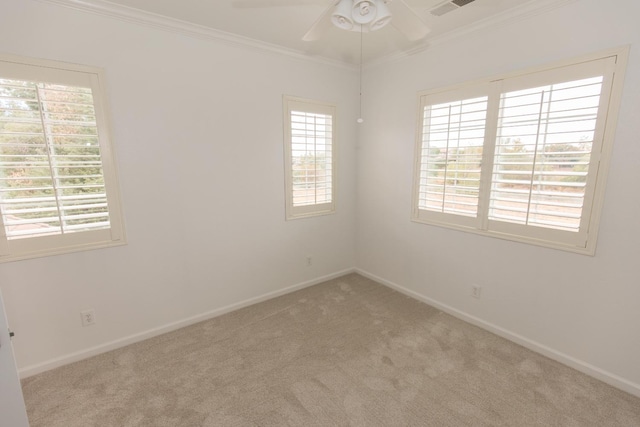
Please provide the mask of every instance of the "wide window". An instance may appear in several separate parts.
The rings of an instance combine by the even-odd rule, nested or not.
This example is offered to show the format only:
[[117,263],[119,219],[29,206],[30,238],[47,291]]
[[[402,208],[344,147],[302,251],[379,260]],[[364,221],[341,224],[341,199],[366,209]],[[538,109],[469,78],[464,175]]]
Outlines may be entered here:
[[413,216],[416,221],[446,226],[503,238],[593,254],[610,150],[613,141],[616,105],[619,101],[626,51],[623,50],[558,66],[529,71],[502,78],[496,78],[444,90],[424,92],[420,96],[420,103]]
[[103,78],[100,71],[92,68],[54,62],[2,56],[0,63],[0,260],[12,260],[120,244],[124,242],[114,167],[112,160],[101,87]]
[[335,114],[335,106],[318,102],[284,96],[285,136],[286,196],[286,217],[289,219],[334,213],[335,209],[334,138]]

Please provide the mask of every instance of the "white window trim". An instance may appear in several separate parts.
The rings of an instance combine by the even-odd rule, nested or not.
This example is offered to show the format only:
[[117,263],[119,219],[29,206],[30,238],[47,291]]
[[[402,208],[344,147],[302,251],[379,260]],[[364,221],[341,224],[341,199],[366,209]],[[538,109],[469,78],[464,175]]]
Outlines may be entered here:
[[[285,214],[286,220],[298,219],[331,214],[335,213],[336,207],[336,106],[331,104],[314,100],[284,95],[283,100],[284,134],[285,187]],[[293,195],[293,180],[292,157],[291,112],[294,110],[320,114],[330,115],[332,119],[331,148],[331,161],[332,165],[331,174],[331,202],[307,205],[303,206],[294,206]]]
[[2,76],[19,80],[30,79],[36,81],[58,82],[64,84],[74,84],[76,79],[86,84],[87,78],[91,85],[99,139],[99,143],[109,214],[110,227],[106,229],[79,232],[61,235],[50,235],[11,240],[7,239],[2,217],[0,214],[0,263],[69,253],[123,245],[127,244],[122,212],[114,149],[111,140],[109,109],[107,102],[104,73],[102,69],[81,65],[49,60],[23,57],[12,55],[0,54],[0,61],[7,64],[7,69],[16,68],[15,74],[7,74]]
[[[439,89],[418,92],[418,111],[415,148],[411,218],[412,221],[481,235],[588,255],[595,255],[598,232],[615,134],[615,130],[623,91],[624,76],[626,71],[629,51],[629,46],[622,47],[529,69]],[[599,159],[592,162],[597,169],[589,173],[589,180],[593,180],[594,191],[585,193],[585,205],[591,204],[588,224],[581,228],[584,232],[584,243],[568,244],[557,241],[554,236],[559,230],[531,227],[540,232],[534,232],[523,235],[511,224],[502,221],[497,229],[488,229],[487,201],[480,198],[477,218],[430,212],[425,216],[426,211],[419,209],[420,168],[422,151],[423,101],[424,97],[455,91],[494,85],[493,91],[500,91],[495,82],[537,73],[586,62],[604,59],[612,56],[615,60],[605,125],[601,139],[600,152],[592,151],[592,156]],[[485,141],[492,141],[483,155],[483,163],[490,162],[489,173],[482,173],[480,187],[485,188],[491,185],[491,173],[495,144],[495,134],[485,134]],[[497,111],[489,106],[487,122],[497,119]],[[607,88],[602,90],[605,97]]]

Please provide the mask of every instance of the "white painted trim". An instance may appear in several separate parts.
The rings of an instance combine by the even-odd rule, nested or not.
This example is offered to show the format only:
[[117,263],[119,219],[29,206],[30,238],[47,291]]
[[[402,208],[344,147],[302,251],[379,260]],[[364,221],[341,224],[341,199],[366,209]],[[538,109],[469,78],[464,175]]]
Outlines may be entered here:
[[457,318],[488,331],[556,361],[640,398],[640,384],[635,383],[583,361],[568,355],[531,339],[467,313],[428,297],[356,267],[355,272],[401,293],[438,309]]
[[268,293],[175,322],[125,337],[113,341],[19,369],[18,373],[22,379],[59,367],[132,344],[213,318],[255,304],[300,290],[354,272],[417,300],[423,302],[448,314],[488,331],[581,372],[637,397],[640,397],[640,385],[542,344],[445,304],[359,268],[350,268]]
[[[39,2],[58,5],[81,11],[114,18],[133,23],[201,39],[216,40],[227,43],[290,56],[298,58],[340,67],[354,69],[357,65],[342,61],[309,55],[304,52],[223,31],[154,13],[110,2],[106,0],[34,0]],[[462,27],[431,38],[427,38],[427,43],[412,49],[387,55],[371,61],[367,64],[378,65],[399,60],[428,49],[433,46],[460,39],[476,31],[524,19],[550,11],[578,0],[531,0],[525,4],[505,11]]]
[[1,220],[2,230],[0,234],[0,263],[9,262],[81,251],[113,247],[127,244],[121,205],[122,206],[115,162],[115,149],[110,130],[111,126],[110,114],[105,85],[105,74],[103,69],[79,64],[0,53],[0,67],[3,77],[23,80],[51,82],[78,87],[90,88],[93,98],[100,158],[109,218],[109,228],[82,231],[74,233],[66,233],[34,235],[24,239],[8,239]]
[[[337,149],[336,144],[337,138],[337,106],[331,103],[286,95],[283,95],[284,152],[285,174],[285,215],[286,221],[333,214],[336,212],[337,169]],[[331,201],[300,206],[294,206],[293,174],[292,157],[292,130],[291,115],[292,111],[320,114],[331,117],[331,136],[330,140],[331,152]]]
[[304,52],[227,32],[209,27],[154,13],[113,3],[105,0],[34,0],[39,2],[61,6],[87,13],[92,13],[97,15],[115,19],[199,39],[213,40],[237,47],[242,47],[264,52],[268,52],[342,68],[355,69],[355,65],[341,61],[322,57],[308,55]]
[[454,30],[427,39],[427,44],[423,45],[404,51],[390,54],[382,57],[376,60],[370,61],[368,65],[374,66],[394,62],[429,49],[434,46],[443,44],[461,39],[477,31],[483,30],[513,23],[554,10],[567,4],[577,1],[578,0],[532,0],[525,4],[477,21],[470,25],[458,28]]
[[[600,217],[604,199],[610,154],[613,148],[618,112],[622,97],[624,78],[630,46],[627,45],[542,65],[441,88],[432,88],[418,92],[417,122],[415,143],[411,216],[411,221],[496,238],[591,256],[595,255]],[[498,125],[496,100],[502,93],[538,85],[544,82],[564,81],[565,77],[575,79],[599,75],[601,72],[604,78],[600,100],[607,100],[598,110],[596,132],[593,138],[591,158],[583,202],[580,226],[577,232],[513,223],[488,217],[488,207],[483,210],[479,204],[476,217],[419,209],[418,198],[420,188],[421,155],[423,140],[423,108],[429,104],[486,96],[493,109],[486,108],[485,128],[494,136]],[[493,162],[484,161],[481,168],[481,181],[490,178]],[[484,148],[495,152],[497,143],[495,138],[488,137],[485,133]],[[486,191],[479,194],[481,202],[489,198],[490,186],[486,183],[480,188]],[[499,91],[491,89],[495,83],[502,85]],[[484,153],[485,159],[491,153]]]
[[349,268],[337,272],[310,280],[275,291],[209,311],[204,313],[131,335],[89,348],[68,354],[40,363],[19,369],[18,373],[21,379],[25,378],[59,367],[107,352],[179,329],[207,320],[268,300],[348,274],[355,272],[355,268]]

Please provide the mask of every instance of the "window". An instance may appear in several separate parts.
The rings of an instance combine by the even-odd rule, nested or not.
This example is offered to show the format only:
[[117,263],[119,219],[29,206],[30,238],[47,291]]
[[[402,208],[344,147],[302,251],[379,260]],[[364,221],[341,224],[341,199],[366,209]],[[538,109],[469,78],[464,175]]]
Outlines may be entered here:
[[618,50],[608,54],[587,58],[567,64],[474,83],[449,89],[421,93],[412,217],[415,221],[455,228],[487,235],[590,254],[594,253],[599,213],[602,202],[609,154],[613,140],[616,109],[620,96],[627,50]]
[[286,198],[286,219],[292,219],[327,214],[335,212],[335,201],[334,140],[335,106],[318,102],[284,96],[285,136]]
[[108,136],[102,92],[103,76],[99,70],[75,65],[7,56],[0,57],[0,262],[114,245],[124,243],[124,233],[120,215],[116,179]]

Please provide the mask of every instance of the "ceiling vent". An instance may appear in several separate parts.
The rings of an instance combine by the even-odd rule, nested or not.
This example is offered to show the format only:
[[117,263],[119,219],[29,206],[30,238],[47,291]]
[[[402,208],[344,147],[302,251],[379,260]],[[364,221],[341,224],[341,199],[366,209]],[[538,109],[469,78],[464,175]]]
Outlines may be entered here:
[[476,0],[450,0],[452,1],[447,1],[441,4],[430,10],[430,13],[435,16],[441,16],[458,9]]
[[452,4],[453,3],[460,7],[464,6],[476,0],[452,0]]

